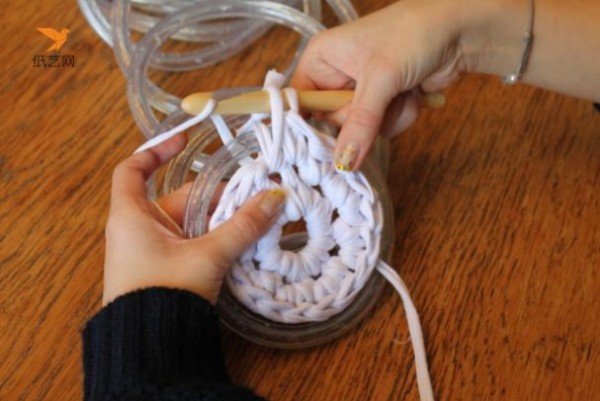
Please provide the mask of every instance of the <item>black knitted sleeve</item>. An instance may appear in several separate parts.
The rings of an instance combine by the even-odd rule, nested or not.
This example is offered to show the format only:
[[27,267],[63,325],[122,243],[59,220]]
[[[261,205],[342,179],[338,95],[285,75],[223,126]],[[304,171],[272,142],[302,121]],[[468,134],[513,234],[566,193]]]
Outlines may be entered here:
[[151,288],[133,292],[120,297],[97,313],[87,324],[83,332],[84,401],[132,400],[264,400],[249,390],[232,384],[227,374],[220,345],[220,338],[217,312],[211,304],[194,293],[182,290],[162,288]]

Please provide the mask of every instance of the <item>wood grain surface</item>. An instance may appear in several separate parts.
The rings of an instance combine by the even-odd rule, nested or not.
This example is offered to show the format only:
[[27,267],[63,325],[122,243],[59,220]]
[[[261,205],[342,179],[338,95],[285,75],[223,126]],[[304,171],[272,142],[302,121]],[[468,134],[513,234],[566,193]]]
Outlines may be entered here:
[[[414,126],[391,144],[393,153],[389,183],[395,209],[396,231],[394,264],[410,288],[422,319],[436,396],[440,400],[529,400],[536,401],[599,400],[600,395],[600,114],[587,102],[523,86],[503,87],[495,77],[465,76],[447,91],[448,103],[444,109],[424,112]],[[128,109],[124,80],[110,49],[94,34],[73,2],[8,0],[3,8],[0,87],[0,400],[75,400],[82,397],[80,331],[86,320],[99,309],[102,285],[103,235],[112,169],[143,141]],[[401,300],[388,287],[373,314],[347,336],[317,348],[291,352],[258,347],[225,331],[224,344],[232,378],[274,401],[309,400],[418,400],[412,356]],[[297,38],[283,29],[278,29],[260,43],[217,66],[186,74],[151,74],[157,83],[179,95],[231,86],[259,85],[267,68],[284,66]],[[59,54],[75,56],[75,67],[34,68],[33,57],[44,54],[51,43],[35,27],[68,28],[72,32]],[[356,2],[362,15],[389,3],[383,0]]]

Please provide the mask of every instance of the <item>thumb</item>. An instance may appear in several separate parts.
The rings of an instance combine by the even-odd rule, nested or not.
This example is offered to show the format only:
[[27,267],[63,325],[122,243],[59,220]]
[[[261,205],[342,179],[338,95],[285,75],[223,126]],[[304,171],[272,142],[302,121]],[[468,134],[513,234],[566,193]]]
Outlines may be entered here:
[[359,167],[370,149],[380,129],[386,109],[396,94],[392,81],[384,74],[370,71],[357,80],[355,92],[350,106],[346,114],[346,118],[338,138],[334,154],[336,168],[341,171],[351,171]]
[[251,198],[237,211],[233,215],[230,219],[200,239],[208,240],[215,245],[214,251],[221,253],[220,257],[225,259],[229,265],[238,258],[248,247],[256,242],[273,224],[277,219],[283,207],[286,196],[284,191],[280,189],[273,189],[259,193]]

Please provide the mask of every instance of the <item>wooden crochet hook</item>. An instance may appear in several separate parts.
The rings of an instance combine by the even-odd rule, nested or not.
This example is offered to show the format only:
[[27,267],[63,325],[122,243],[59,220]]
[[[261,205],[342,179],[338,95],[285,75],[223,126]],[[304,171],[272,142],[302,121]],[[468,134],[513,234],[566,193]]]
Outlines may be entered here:
[[[317,111],[330,112],[335,111],[340,109],[351,101],[354,92],[350,90],[333,90],[329,91],[297,91],[299,103],[301,110],[311,112]],[[261,113],[265,113],[270,111],[269,95],[267,91],[257,91],[243,94],[220,101],[217,105],[213,113],[222,115]],[[185,97],[182,101],[181,106],[183,110],[189,114],[196,115],[200,113],[214,94],[211,92],[198,92]],[[446,99],[444,93],[436,92],[438,93],[423,94],[421,102],[422,107],[431,108],[440,108],[444,106]],[[286,103],[285,108],[289,107]]]

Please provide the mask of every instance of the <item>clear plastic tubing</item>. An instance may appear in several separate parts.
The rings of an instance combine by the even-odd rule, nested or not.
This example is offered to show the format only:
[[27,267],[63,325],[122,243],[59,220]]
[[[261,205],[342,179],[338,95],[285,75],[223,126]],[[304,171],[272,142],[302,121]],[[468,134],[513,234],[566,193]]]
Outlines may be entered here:
[[[278,23],[292,28],[308,38],[324,28],[314,21],[320,21],[322,12],[321,0],[278,0],[279,3],[249,0],[227,1],[189,0],[78,0],[81,10],[92,27],[105,42],[113,46],[118,63],[129,82],[128,95],[133,116],[145,136],[149,138],[185,120],[186,116],[180,109],[180,98],[164,91],[146,78],[146,72],[149,67],[167,71],[184,71],[212,65],[234,55],[245,48],[268,30],[272,23]],[[174,54],[162,53],[159,45],[140,47],[143,43],[133,44],[130,39],[130,30],[143,32],[156,37],[159,44],[171,39],[208,44],[199,51]],[[359,16],[349,0],[326,0],[342,24],[355,19]],[[302,41],[285,75],[290,75],[306,42]],[[168,116],[163,122],[159,122],[153,113],[152,108],[160,111]],[[303,10],[310,18],[284,5],[297,6],[301,1]],[[194,10],[194,15],[206,13],[212,14],[205,18],[191,18],[186,14]],[[153,30],[159,23],[165,29]],[[227,21],[217,20],[220,18],[238,18]],[[132,57],[134,53],[139,62],[134,63]],[[169,29],[172,23],[177,29]]]
[[[183,7],[195,4],[195,0],[175,0],[166,2],[162,0],[137,0],[133,2],[138,10],[133,10],[129,24],[129,28],[135,31],[145,33],[157,23],[163,15],[172,13]],[[248,28],[249,23],[245,21],[237,21],[224,24],[216,23],[207,26],[187,27],[174,35],[173,39],[194,42],[204,42],[214,40],[228,40],[230,35],[237,35],[242,30]],[[111,12],[112,0],[78,0],[79,6],[84,16],[90,25],[102,40],[112,47],[112,35],[109,20]],[[327,0],[331,8],[342,23],[357,19],[358,15],[349,0]],[[321,21],[321,0],[302,0],[304,11],[317,20]],[[289,5],[295,6],[300,0],[287,0],[282,2]],[[148,12],[139,12],[143,10]]]
[[[165,53],[158,51],[152,55],[151,67],[162,70],[171,71],[186,71],[213,65],[232,56],[245,48],[265,33],[269,26],[263,23],[250,23],[246,21],[237,21],[233,20],[227,23],[217,22],[187,25],[181,28],[197,26],[203,27],[202,35],[206,38],[202,41],[209,44],[198,51],[182,53]],[[117,60],[124,74],[129,67],[131,58],[135,47],[130,40],[130,28],[129,24],[131,20],[132,4],[131,0],[114,0],[112,7],[112,30],[113,46]],[[188,2],[186,7],[180,7],[170,14],[174,14],[183,9],[217,3],[210,0],[200,0],[195,2]],[[214,26],[227,28],[215,31]],[[284,3],[291,3],[298,2],[288,0]],[[247,0],[241,3],[252,3]]]
[[[210,21],[231,18],[246,18],[257,19],[287,26],[307,38],[312,36],[324,29],[320,22],[301,12],[285,5],[267,1],[242,2],[234,0],[222,0],[215,2],[197,4],[179,11],[165,18],[149,31],[147,35],[137,44],[130,67],[125,74],[128,80],[128,97],[133,116],[145,136],[149,138],[155,136],[157,132],[161,132],[163,128],[152,111],[150,102],[161,111],[166,104],[172,108],[171,112],[179,110],[179,101],[176,97],[167,94],[152,84],[148,84],[147,71],[150,66],[152,54],[159,49],[162,44],[183,27]],[[227,43],[221,43],[225,50]],[[149,103],[144,99],[152,99]],[[157,101],[163,102],[158,106]]]
[[[159,2],[150,0],[142,1],[110,2],[106,0],[79,0],[80,8],[90,24],[101,38],[110,45],[114,47],[115,42],[120,39],[120,49],[116,49],[116,54],[120,65],[125,70],[129,64],[128,60],[133,46],[128,39],[130,30],[146,33],[166,15],[176,12],[181,9],[192,5],[205,3],[209,0]],[[216,22],[186,27],[173,35],[172,39],[198,43],[229,42],[229,48],[227,53],[211,51],[210,46],[195,53],[189,53],[184,56],[160,53],[153,56],[152,67],[157,69],[169,71],[180,71],[192,69],[214,64],[242,50],[250,43],[262,35],[269,28],[266,24],[258,22],[241,20],[241,21]],[[306,12],[314,18],[320,20],[320,0],[305,0],[304,8]],[[278,0],[278,2],[292,6],[296,6],[301,0]],[[344,14],[352,13],[353,9],[350,4],[351,10],[339,10]]]
[[[264,33],[268,27],[245,23],[250,28],[239,31],[235,40],[217,42],[199,51],[180,54],[164,54],[156,50],[151,56],[151,67],[169,71],[182,71],[205,67],[223,60],[242,50]],[[132,64],[132,53],[139,51],[144,51],[131,43],[129,27],[131,4],[130,0],[114,0],[112,7],[113,31],[113,49],[118,62],[126,78],[135,75],[135,68]],[[158,110],[168,115],[178,111],[181,99],[164,91],[149,81],[147,90],[139,95],[145,97],[138,102],[144,105],[148,103]],[[202,6],[209,3],[208,1],[192,2],[187,8],[183,8],[184,12],[191,7]],[[139,126],[146,137],[152,136],[145,126]],[[136,115],[139,109],[131,109],[137,122]],[[152,126],[157,127],[158,121],[154,117]],[[209,28],[212,24],[202,24],[201,25]],[[152,28],[146,35],[153,35]],[[180,13],[182,8],[174,14]],[[165,36],[164,41],[170,38]],[[220,23],[223,27],[228,25]],[[170,17],[164,17],[161,21]],[[228,46],[222,46],[225,42]]]
[[[165,15],[175,12],[184,7],[192,5],[197,1],[176,0],[167,2],[150,0],[142,1],[137,0],[132,2],[136,9],[131,12],[128,28],[138,32],[145,33],[153,27]],[[112,47],[113,43],[112,29],[110,19],[113,2],[109,0],[78,0],[81,11],[89,24],[103,41]],[[247,28],[250,23],[243,21],[237,21],[224,24],[216,23],[209,26],[187,27],[175,35],[172,39],[194,42],[205,42],[220,39],[228,39],[230,35],[236,35],[242,30]],[[300,0],[289,0],[286,2],[297,2]]]

